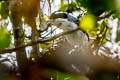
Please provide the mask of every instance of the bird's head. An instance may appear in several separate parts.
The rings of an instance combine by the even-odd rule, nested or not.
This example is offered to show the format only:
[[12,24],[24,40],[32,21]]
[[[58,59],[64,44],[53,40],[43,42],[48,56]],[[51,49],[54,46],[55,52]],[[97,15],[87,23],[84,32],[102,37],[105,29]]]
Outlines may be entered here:
[[52,24],[65,31],[67,31],[75,29],[79,26],[78,25],[77,22],[78,24],[78,19],[72,16],[67,13],[63,12],[58,12],[51,14],[50,19],[52,20]]
[[52,24],[56,26],[64,31],[69,31],[77,28],[78,26],[73,22],[71,22],[66,19],[58,18],[59,19],[55,19]]

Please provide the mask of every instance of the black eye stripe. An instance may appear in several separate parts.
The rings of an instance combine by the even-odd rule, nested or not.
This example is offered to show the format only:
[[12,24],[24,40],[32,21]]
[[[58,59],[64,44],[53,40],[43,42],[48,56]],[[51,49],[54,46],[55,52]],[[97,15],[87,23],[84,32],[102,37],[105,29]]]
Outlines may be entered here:
[[72,16],[68,13],[60,11],[59,12],[57,11],[53,13],[52,13],[50,17],[50,19],[56,19],[61,18],[66,19],[71,22],[73,22],[78,25],[79,20],[76,18]]

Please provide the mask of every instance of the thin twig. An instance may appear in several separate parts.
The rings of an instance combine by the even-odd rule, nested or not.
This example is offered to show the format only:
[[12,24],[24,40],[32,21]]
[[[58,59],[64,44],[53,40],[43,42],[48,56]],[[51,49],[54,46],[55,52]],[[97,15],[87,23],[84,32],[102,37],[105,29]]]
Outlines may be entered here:
[[50,32],[41,39],[44,39],[49,35],[53,33],[57,28],[56,28]]
[[109,17],[115,12],[113,11],[110,12],[106,15],[99,17],[99,21],[101,19],[104,19]]
[[43,39],[40,39],[36,41],[27,43],[28,44],[18,46],[18,47],[10,49],[5,49],[0,51],[0,54],[9,53],[16,51],[22,48],[24,48],[28,46],[32,46],[37,44],[40,43],[45,43],[53,40],[61,36],[73,33],[74,32],[80,30],[80,28],[79,28],[66,32],[61,33],[50,38],[42,40]]

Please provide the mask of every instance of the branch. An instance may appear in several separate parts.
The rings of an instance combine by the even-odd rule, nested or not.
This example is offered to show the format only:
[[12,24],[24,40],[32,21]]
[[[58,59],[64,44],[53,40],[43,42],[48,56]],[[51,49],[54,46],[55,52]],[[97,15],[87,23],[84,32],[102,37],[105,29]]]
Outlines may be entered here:
[[0,54],[9,53],[16,51],[22,48],[24,48],[28,46],[32,46],[37,44],[40,43],[45,43],[53,40],[60,37],[61,36],[65,35],[70,34],[79,30],[80,30],[80,28],[76,28],[76,29],[69,31],[61,33],[50,38],[42,40],[43,39],[40,39],[36,41],[27,43],[28,44],[22,45],[21,45],[17,47],[10,49],[5,49],[0,51]]
[[7,61],[11,61],[10,60],[6,58],[1,60],[0,59],[0,63]]
[[99,19],[104,19],[109,17],[115,12],[113,11],[110,12],[106,15],[99,17]]

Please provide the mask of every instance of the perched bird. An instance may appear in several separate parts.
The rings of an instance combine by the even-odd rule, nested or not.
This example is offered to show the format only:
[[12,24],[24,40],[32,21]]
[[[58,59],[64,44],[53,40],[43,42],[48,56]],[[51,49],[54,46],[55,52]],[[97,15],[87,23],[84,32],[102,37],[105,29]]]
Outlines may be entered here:
[[[53,23],[51,23],[64,31],[64,32],[73,30],[79,28],[80,28],[78,22],[79,24],[79,20],[76,18],[72,16],[67,13],[63,12],[55,12],[57,13],[53,13],[50,18],[51,19],[53,19]],[[82,46],[88,44],[88,37],[86,33],[82,30],[78,30],[80,31],[73,32],[72,34],[69,34],[65,36],[67,40],[69,43],[69,44],[74,45],[81,45]]]
[[[82,75],[87,76],[93,80],[97,80],[93,78],[97,77],[96,76],[95,74],[100,72],[102,73],[107,72],[112,74],[113,73],[119,73],[120,71],[119,66],[120,68],[120,62],[119,64],[116,60],[109,58],[105,58],[101,56],[96,55],[93,55],[93,52],[90,47],[88,37],[84,31],[80,30],[77,31],[70,34],[64,35],[66,40],[60,43],[60,46],[58,43],[58,47],[54,50],[49,52],[49,54],[43,54],[43,55],[40,59],[38,63],[48,67],[49,68],[54,68],[62,71],[65,72],[69,73]],[[73,30],[79,27],[79,24],[77,24],[78,19],[71,16],[71,15],[64,12],[55,12],[57,13],[53,13],[50,17],[51,23],[55,26],[56,26],[64,31],[64,32]]]
[[[86,63],[87,59],[85,62],[85,60],[87,57],[88,52],[90,53],[89,43],[88,36],[84,31],[80,29],[80,30],[74,32],[70,34],[64,35],[66,40],[66,41],[60,44],[63,44],[54,51],[55,54],[52,54],[55,56],[48,56],[52,59],[50,60],[55,59],[56,59],[55,63],[59,63],[56,65],[59,65],[62,70],[62,68],[66,71],[67,71],[85,74],[86,73],[90,70],[90,67]],[[74,30],[78,28],[80,28],[78,22],[79,24],[79,20],[71,15],[65,12],[57,12],[53,13],[50,17],[51,22],[52,21],[51,23],[55,26],[56,26],[61,29],[65,32]],[[52,57],[57,57],[55,58]]]

